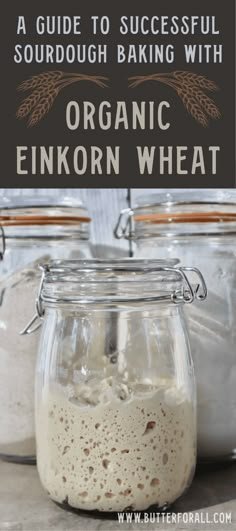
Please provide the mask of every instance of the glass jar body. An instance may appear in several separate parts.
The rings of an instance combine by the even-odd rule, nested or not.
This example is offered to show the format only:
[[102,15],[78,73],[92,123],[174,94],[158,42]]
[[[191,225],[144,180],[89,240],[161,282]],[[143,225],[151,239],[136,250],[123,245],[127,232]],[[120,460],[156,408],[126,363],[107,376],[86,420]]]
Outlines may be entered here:
[[39,264],[43,263],[50,257],[90,257],[89,243],[85,240],[73,239],[74,240],[51,238],[44,239],[37,238],[6,239],[6,250],[0,265],[0,405],[1,412],[0,435],[0,456],[4,459],[21,462],[35,462],[34,396],[34,380],[36,356],[38,346],[39,334],[38,331],[29,336],[19,334],[35,312],[35,302],[41,273],[39,269]]
[[187,309],[186,316],[190,337],[191,350],[193,358],[197,384],[198,408],[198,455],[200,459],[214,460],[231,459],[235,457],[236,441],[236,361],[235,350],[236,328],[236,298],[235,294],[236,278],[236,266],[235,249],[236,237],[232,234],[204,234],[201,226],[194,227],[194,232],[203,234],[185,234],[179,237],[170,226],[169,234],[136,240],[135,257],[157,258],[178,256],[183,264],[186,260],[192,265],[197,263],[203,274],[208,287],[208,297],[204,304],[200,307],[198,302]]
[[52,499],[65,507],[106,512],[121,511],[125,509],[143,510],[152,505],[164,507],[175,501],[185,490],[191,481],[195,469],[196,451],[195,384],[192,365],[182,308],[178,305],[157,305],[145,304],[137,306],[126,303],[111,306],[47,308],[41,336],[37,365],[36,388],[36,417],[37,463],[42,484]]

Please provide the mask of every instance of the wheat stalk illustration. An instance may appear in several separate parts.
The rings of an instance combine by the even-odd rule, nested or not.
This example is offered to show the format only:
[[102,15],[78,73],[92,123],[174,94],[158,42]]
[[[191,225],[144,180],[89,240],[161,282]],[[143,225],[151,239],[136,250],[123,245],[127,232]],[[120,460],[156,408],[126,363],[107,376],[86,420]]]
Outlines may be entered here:
[[19,119],[23,119],[28,117],[28,126],[31,127],[35,126],[48,113],[61,90],[73,83],[77,83],[83,81],[92,82],[101,88],[107,87],[108,78],[101,76],[95,76],[76,73],[68,73],[61,71],[49,71],[34,76],[22,82],[18,87],[18,91],[32,91],[23,101],[20,105],[15,116]]
[[188,112],[201,126],[206,127],[209,125],[209,119],[219,119],[221,114],[219,109],[212,98],[210,98],[206,92],[215,92],[220,89],[215,83],[204,76],[188,71],[177,71],[167,73],[157,73],[146,76],[135,76],[129,78],[129,88],[134,88],[147,81],[157,81],[173,88],[181,100]]

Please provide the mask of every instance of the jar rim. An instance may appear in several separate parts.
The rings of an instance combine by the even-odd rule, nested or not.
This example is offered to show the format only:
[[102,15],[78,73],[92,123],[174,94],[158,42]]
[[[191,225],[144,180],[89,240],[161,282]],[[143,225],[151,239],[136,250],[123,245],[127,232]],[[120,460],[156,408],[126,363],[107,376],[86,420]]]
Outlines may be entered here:
[[55,197],[55,199],[42,195],[34,196],[29,195],[25,196],[18,196],[10,198],[3,198],[2,202],[0,205],[0,225],[3,227],[22,227],[56,225],[62,226],[67,225],[79,225],[82,223],[90,223],[91,219],[88,214],[87,209],[81,201],[69,196],[66,196],[62,199]]
[[236,207],[236,189],[174,189],[170,190],[161,190],[157,193],[149,194],[144,194],[137,197],[134,209],[153,207],[164,205],[173,206],[180,205],[178,206],[191,205],[216,205],[229,206],[231,205]]
[[136,205],[132,208],[121,211],[115,230],[115,234],[118,239],[123,238],[137,240],[166,237],[170,238],[177,237],[211,236],[230,235],[228,236],[236,235],[236,189],[224,190],[205,190],[201,189],[197,190],[185,189],[187,190],[172,190],[168,192],[164,190],[152,195],[144,195],[137,198]]
[[[2,195],[0,202],[0,210],[5,208],[7,209],[28,208],[32,208],[63,207],[86,208],[84,204],[80,199],[70,195],[66,195],[63,197],[57,195],[56,193],[52,195],[40,193],[36,195],[32,193],[28,194],[20,195],[11,195],[10,197],[6,195]],[[53,188],[51,191],[56,192]]]
[[6,241],[18,244],[43,241],[57,241],[65,239],[70,239],[89,240],[89,225],[91,221],[86,208],[82,205],[81,201],[73,201],[70,203],[69,197],[59,202],[55,200],[51,205],[45,200],[42,202],[38,197],[36,202],[31,202],[28,197],[27,204],[11,201],[4,202],[3,206],[0,206],[0,227],[1,231],[0,238],[0,245],[3,238],[5,247]]
[[[232,222],[236,222],[236,212],[218,212],[220,211],[207,211],[201,212],[197,211],[185,212],[162,212],[154,214],[138,214],[134,215],[134,221],[139,222],[144,222],[148,224],[161,224],[166,223],[170,224],[177,223],[213,223]],[[173,205],[181,206],[181,203],[173,203]],[[191,203],[192,205],[196,206],[196,203]],[[190,205],[190,203],[189,203],[186,204]]]
[[84,260],[53,260],[43,266],[47,271],[49,273],[73,272],[110,272],[119,273],[123,272],[132,273],[157,271],[165,267],[175,267],[179,262],[179,258],[157,259],[128,258],[124,258],[108,259],[99,259],[99,258]]
[[49,213],[47,207],[47,213],[46,215],[43,209],[42,209],[36,213],[32,214],[32,208],[27,212],[24,208],[24,215],[18,212],[23,209],[19,208],[17,209],[17,213],[15,209],[14,211],[6,209],[0,209],[0,225],[3,227],[15,227],[19,226],[23,227],[36,226],[43,226],[56,225],[60,226],[69,225],[79,225],[82,223],[90,223],[91,219],[87,214],[87,216],[80,213],[73,213],[71,210],[67,212],[56,212],[54,207],[54,213],[53,215]]
[[[211,190],[207,189],[191,190],[186,190],[174,190],[170,192],[162,191],[151,196],[142,196],[137,199],[137,203],[133,210],[133,218],[139,227],[137,232],[142,231],[142,223],[145,232],[145,225],[163,225],[172,226],[176,224],[176,231],[178,231],[178,226],[182,227],[187,224],[200,226],[199,232],[203,232],[207,223],[210,227],[220,225],[222,231],[222,224],[232,224],[236,222],[236,190]],[[188,232],[187,225],[183,232]]]
[[[42,266],[43,273],[38,300],[42,300],[44,304],[89,304],[102,303],[106,304],[125,302],[172,302],[176,303],[193,302],[194,298],[202,298],[200,283],[205,299],[206,295],[206,288],[204,280],[198,269],[179,267],[179,259],[158,260],[125,258],[127,259],[104,260],[100,259],[94,260],[82,260],[68,261],[54,260]],[[198,276],[198,285],[193,287],[186,274],[190,271]],[[194,292],[196,286],[196,293]]]

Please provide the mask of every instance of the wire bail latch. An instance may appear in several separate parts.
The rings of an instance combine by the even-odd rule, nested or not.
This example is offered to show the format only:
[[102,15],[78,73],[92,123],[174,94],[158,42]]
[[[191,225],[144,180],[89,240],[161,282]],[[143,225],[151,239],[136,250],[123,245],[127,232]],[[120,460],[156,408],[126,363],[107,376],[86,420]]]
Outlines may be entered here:
[[133,217],[134,211],[130,208],[121,211],[118,220],[117,224],[114,230],[114,234],[117,239],[123,239],[121,238],[132,239],[134,236],[134,221]]
[[[184,282],[182,294],[179,294],[175,292],[172,296],[173,301],[177,303],[181,301],[187,304],[191,304],[195,300],[202,301],[207,298],[207,287],[203,276],[201,272],[197,268],[191,267],[181,267],[174,270],[180,273],[182,277]],[[197,277],[198,281],[196,285],[191,283],[186,273],[193,273]]]
[[[42,274],[38,292],[38,297],[37,295],[35,306],[36,304],[36,313],[33,317],[28,323],[23,330],[19,332],[21,336],[22,335],[29,335],[35,332],[41,327],[44,314],[44,310],[42,302],[42,292],[44,281],[45,276],[46,272],[50,269],[47,266],[45,267],[40,266],[41,271],[42,269]],[[33,325],[36,323],[37,323],[34,327]]]
[[2,241],[2,249],[0,251],[0,261],[2,261],[3,260],[6,248],[6,240],[4,230],[2,226],[0,226],[1,237]]
[[[144,302],[148,300],[150,302],[171,302],[176,304],[181,303],[191,304],[195,300],[202,301],[206,299],[207,295],[207,288],[202,274],[197,268],[191,267],[168,267],[164,266],[155,268],[151,271],[173,273],[181,276],[182,282],[182,286],[176,290],[168,293],[143,297],[139,295],[131,300],[134,302]],[[38,295],[36,301],[36,313],[31,320],[20,333],[22,335],[30,334],[36,331],[41,326],[44,316],[45,311],[43,305],[42,291],[43,291],[45,276],[51,272],[50,265],[49,265],[39,267],[42,271],[42,275],[39,287]],[[58,297],[60,298],[49,299],[50,302],[59,303],[68,302],[67,298]],[[190,273],[197,277],[197,282],[192,284],[187,274]],[[91,299],[83,299],[83,304],[91,304]],[[61,266],[59,274],[64,275],[65,271]],[[116,299],[116,303],[125,302],[123,298],[119,299]],[[70,302],[75,304],[79,301],[72,298]],[[98,299],[102,302],[107,302],[107,299]],[[72,272],[76,272],[74,268]]]

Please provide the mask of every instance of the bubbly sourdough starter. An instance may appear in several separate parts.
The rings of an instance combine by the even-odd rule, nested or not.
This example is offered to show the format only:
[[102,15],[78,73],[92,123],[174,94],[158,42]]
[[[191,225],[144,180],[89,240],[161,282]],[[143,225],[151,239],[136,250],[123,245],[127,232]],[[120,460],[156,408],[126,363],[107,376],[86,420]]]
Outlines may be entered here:
[[195,445],[196,430],[192,405],[182,391],[164,385],[146,393],[132,393],[130,398],[125,397],[125,386],[121,386],[119,396],[113,395],[99,401],[98,394],[84,390],[78,400],[62,391],[44,392],[43,397],[38,409],[36,427],[37,425],[38,469],[43,485],[55,501],[86,510],[113,511],[121,511],[127,508],[135,510],[143,510],[155,503],[161,507],[172,502],[181,495],[191,480],[194,469],[196,456]]

